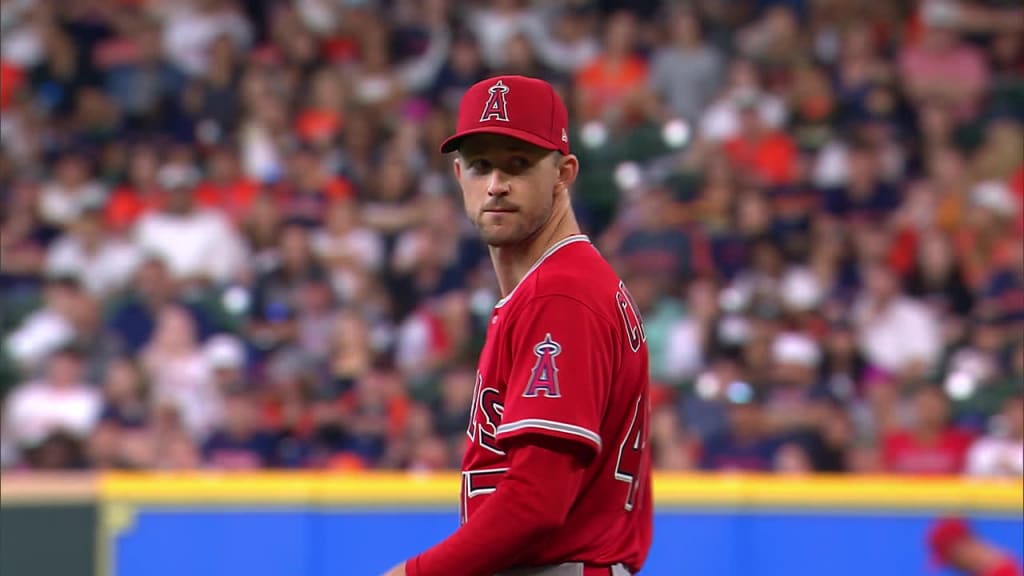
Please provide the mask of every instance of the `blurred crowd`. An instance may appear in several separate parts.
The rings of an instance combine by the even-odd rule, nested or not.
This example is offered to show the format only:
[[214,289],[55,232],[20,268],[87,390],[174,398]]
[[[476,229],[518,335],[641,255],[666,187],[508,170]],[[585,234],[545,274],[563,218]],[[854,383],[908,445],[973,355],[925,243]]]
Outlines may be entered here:
[[0,460],[5,469],[295,468],[436,470],[459,466],[473,391],[475,364],[492,306],[500,298],[488,255],[462,211],[460,191],[437,144],[451,132],[461,93],[492,73],[522,73],[551,81],[570,104],[571,144],[583,169],[573,200],[585,232],[624,277],[644,315],[656,391],[651,434],[657,468],[668,470],[1024,475],[1024,10],[1015,0],[695,0],[674,2],[591,0],[2,0],[0,82],[0,395]]

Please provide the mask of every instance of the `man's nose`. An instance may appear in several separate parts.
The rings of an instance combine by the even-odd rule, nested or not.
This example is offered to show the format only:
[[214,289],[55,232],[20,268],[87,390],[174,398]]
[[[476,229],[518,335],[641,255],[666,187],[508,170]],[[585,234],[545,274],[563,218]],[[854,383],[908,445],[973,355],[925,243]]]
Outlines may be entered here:
[[506,196],[509,192],[509,184],[507,176],[499,170],[495,169],[491,171],[488,183],[487,191],[489,196]]

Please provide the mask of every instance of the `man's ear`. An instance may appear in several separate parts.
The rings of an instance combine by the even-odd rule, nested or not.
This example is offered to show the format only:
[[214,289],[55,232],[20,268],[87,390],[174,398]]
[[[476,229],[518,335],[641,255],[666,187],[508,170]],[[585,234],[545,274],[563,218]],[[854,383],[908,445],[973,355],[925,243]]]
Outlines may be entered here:
[[461,163],[461,159],[459,156],[455,156],[453,162],[453,172],[456,179],[459,180],[461,179],[461,174],[462,168]]
[[573,185],[578,175],[579,167],[579,163],[578,159],[575,155],[570,154],[558,158],[558,186],[567,190]]

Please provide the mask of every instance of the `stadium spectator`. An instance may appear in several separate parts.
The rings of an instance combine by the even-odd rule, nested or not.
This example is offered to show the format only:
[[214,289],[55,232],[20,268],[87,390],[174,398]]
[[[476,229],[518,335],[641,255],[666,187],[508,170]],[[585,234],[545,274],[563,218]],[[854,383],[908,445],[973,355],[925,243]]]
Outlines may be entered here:
[[41,378],[24,382],[12,391],[6,405],[4,423],[11,442],[21,448],[40,448],[50,441],[54,442],[55,449],[69,443],[75,443],[88,435],[99,419],[101,407],[101,398],[94,385],[83,381],[83,360],[81,351],[73,347],[63,347],[53,352],[47,359],[44,374]]
[[922,13],[923,31],[917,42],[906,45],[900,57],[900,73],[907,96],[916,101],[938,99],[953,107],[955,114],[961,118],[967,118],[977,113],[978,100],[989,84],[989,72],[986,60],[978,49],[960,40],[956,32],[957,16],[948,4],[937,2],[923,2]]
[[575,81],[578,101],[574,109],[579,121],[583,122],[598,120],[614,126],[627,125],[636,121],[641,108],[644,85],[647,81],[648,67],[645,61],[634,53],[636,40],[636,22],[633,13],[622,11],[610,16],[605,25],[603,51],[592,62],[578,71]]
[[858,338],[861,349],[870,365],[902,379],[909,379],[926,374],[940,354],[939,329],[934,313],[918,301],[902,295],[892,272],[882,264],[876,263],[868,266],[865,292],[855,307],[855,321],[858,326]]
[[22,318],[20,323],[6,336],[4,344],[7,353],[26,373],[31,373],[51,353],[74,340],[75,332],[73,321],[73,309],[82,299],[80,286],[72,279],[52,278],[45,283],[40,305]]
[[162,209],[145,214],[139,220],[134,232],[135,241],[140,251],[165,261],[171,274],[177,280],[188,283],[201,282],[224,283],[236,278],[246,257],[246,249],[237,233],[221,213],[202,209],[196,205],[193,195],[198,179],[195,167],[179,164],[170,164],[161,168],[158,177],[161,186],[166,192],[166,202]]
[[537,26],[536,20],[537,15],[524,0],[497,0],[489,5],[480,6],[470,12],[467,18],[468,28],[474,31],[480,46],[484,61],[492,69],[503,67],[506,63],[507,55],[505,51],[509,41],[518,34],[523,34]]
[[728,403],[728,428],[709,438],[701,447],[700,467],[705,470],[720,471],[755,471],[766,472],[774,469],[779,444],[777,439],[770,433],[766,425],[760,392],[747,383],[739,381],[728,383],[723,393]]
[[890,432],[883,440],[883,464],[886,471],[901,474],[942,474],[949,475],[960,474],[965,471],[966,455],[972,440],[971,435],[950,425],[949,403],[941,389],[932,385],[921,385],[913,396],[912,422],[909,428]]
[[972,445],[967,456],[967,473],[974,476],[998,476],[1013,477],[1024,476],[1024,397],[1018,396],[1007,400],[1000,415],[1000,421],[993,433],[978,439]]
[[148,420],[151,409],[144,391],[141,375],[138,369],[130,359],[123,358],[111,362],[107,369],[107,377],[103,384],[103,405],[100,417],[102,421],[111,423],[121,428],[135,429],[144,427]]
[[739,132],[740,122],[739,107],[745,103],[756,109],[763,124],[772,130],[781,128],[786,120],[788,112],[783,101],[778,97],[764,90],[758,69],[752,61],[739,57],[730,62],[726,76],[725,85],[716,98],[707,107],[702,114],[700,122],[701,135],[707,142],[718,142],[735,137]]
[[657,48],[652,55],[649,81],[655,96],[659,98],[664,108],[661,117],[682,117],[692,124],[697,122],[701,113],[718,93],[724,72],[724,60],[717,50],[706,43],[703,37],[699,17],[692,11],[680,7],[672,10],[666,27],[670,41]]
[[212,430],[202,445],[203,460],[206,466],[221,469],[239,470],[264,468],[271,464],[273,456],[273,438],[259,426],[258,414],[252,394],[239,386],[228,391],[225,398],[223,423]]
[[54,168],[54,178],[42,186],[39,198],[39,213],[43,222],[59,229],[64,229],[77,219],[88,206],[94,206],[103,202],[106,193],[92,178],[90,165],[80,152],[68,151],[57,162]]
[[142,368],[151,384],[151,392],[156,403],[171,405],[177,410],[186,429],[196,439],[204,438],[218,423],[222,417],[223,405],[222,391],[218,389],[206,357],[202,353],[197,337],[195,323],[188,310],[178,305],[169,304],[158,310],[152,338],[139,353]]
[[678,413],[671,404],[664,404],[652,409],[650,439],[652,447],[653,465],[659,470],[690,470],[695,468],[695,459],[698,453],[698,448],[691,437],[683,431]]
[[46,262],[47,273],[53,276],[73,278],[89,293],[97,297],[107,297],[123,289],[134,274],[141,260],[141,253],[133,244],[105,233],[98,203],[84,208],[72,222],[68,222],[64,234],[52,243],[47,251]]

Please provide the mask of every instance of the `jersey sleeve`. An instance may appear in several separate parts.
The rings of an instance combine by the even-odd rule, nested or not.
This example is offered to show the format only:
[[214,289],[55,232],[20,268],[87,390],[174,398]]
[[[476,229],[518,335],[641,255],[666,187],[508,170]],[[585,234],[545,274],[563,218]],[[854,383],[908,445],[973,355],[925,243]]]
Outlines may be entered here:
[[502,420],[496,435],[499,446],[518,436],[534,434],[565,439],[581,444],[593,455],[602,451],[602,441],[599,431],[611,385],[611,367],[614,360],[613,331],[594,311],[572,297],[553,295],[535,300],[518,313],[510,332],[511,373],[508,383]]

